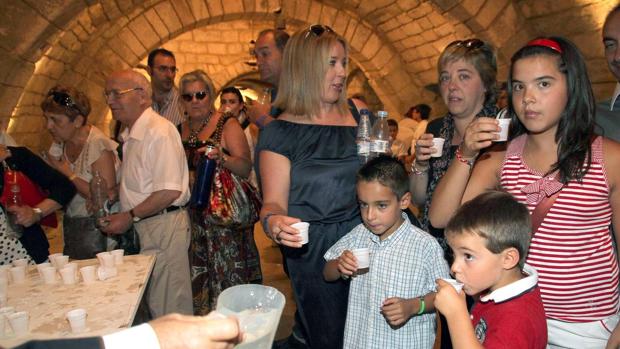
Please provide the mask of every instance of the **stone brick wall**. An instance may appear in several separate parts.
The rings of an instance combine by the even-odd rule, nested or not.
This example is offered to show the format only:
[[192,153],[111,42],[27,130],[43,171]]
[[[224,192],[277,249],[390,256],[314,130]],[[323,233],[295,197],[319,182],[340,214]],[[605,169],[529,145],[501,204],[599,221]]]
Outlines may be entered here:
[[[105,76],[113,70],[138,66],[152,49],[162,45],[177,52],[181,73],[201,67],[211,75],[218,87],[252,71],[244,62],[248,57],[248,43],[260,29],[284,22],[290,30],[313,23],[327,24],[343,35],[351,44],[351,58],[359,69],[351,83],[351,89],[367,93],[393,115],[402,115],[411,104],[425,102],[433,106],[435,116],[445,110],[439,98],[427,87],[437,82],[436,61],[442,49],[453,40],[475,36],[491,42],[498,48],[499,80],[505,80],[510,55],[528,40],[541,34],[557,34],[569,37],[584,51],[597,97],[602,98],[610,93],[614,84],[603,57],[600,30],[606,13],[617,1],[571,0],[294,0],[148,0],[118,1],[108,0],[22,1],[0,0],[0,125],[10,119],[9,132],[24,144],[36,149],[46,146],[49,141],[43,127],[39,104],[48,88],[58,83],[73,85],[85,91],[92,100],[93,110],[90,120],[105,130],[109,121],[109,115],[101,94]],[[281,15],[274,13],[280,7]]]

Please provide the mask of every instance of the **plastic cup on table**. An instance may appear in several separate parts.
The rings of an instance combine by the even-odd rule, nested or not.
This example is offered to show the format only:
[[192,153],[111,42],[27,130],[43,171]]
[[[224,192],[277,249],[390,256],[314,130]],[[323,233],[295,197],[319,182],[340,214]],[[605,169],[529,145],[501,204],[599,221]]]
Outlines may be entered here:
[[113,257],[114,257],[114,261],[115,265],[122,265],[124,261],[124,250],[122,249],[117,249],[110,252]]
[[117,275],[117,271],[116,267],[106,268],[108,267],[105,267],[101,266],[97,268],[97,275],[99,279],[99,280],[104,281],[113,277]]
[[8,291],[8,279],[3,277],[0,277],[0,307],[4,307],[7,305]]
[[63,284],[68,285],[72,285],[76,283],[77,282],[74,270],[70,267],[65,267],[61,269],[60,268],[59,272],[63,281]]
[[308,243],[309,239],[309,234],[308,236],[309,228],[309,223],[305,222],[299,222],[291,225],[291,227],[292,227],[298,230],[302,238],[302,242],[301,240],[302,245]]
[[0,277],[3,277],[10,281],[10,274],[9,269],[13,266],[9,265],[0,265]]
[[44,284],[48,284],[48,285],[57,283],[57,271],[55,267],[49,266],[50,267],[45,267],[41,269],[42,279],[43,277]]
[[55,253],[48,256],[48,258],[49,262],[53,265],[51,266],[57,267],[56,265],[55,258],[63,255],[61,254],[63,253]]
[[444,141],[445,143],[445,139],[443,138],[435,137],[437,138],[433,138],[433,147],[435,150],[431,153],[431,157],[440,157],[442,156]]
[[24,284],[26,281],[26,267],[24,266],[21,266],[17,267],[13,267],[9,269],[11,277],[11,278],[15,284]]
[[52,264],[48,262],[44,262],[36,265],[37,269],[38,272],[40,277],[43,278],[42,269],[48,267],[52,267]]
[[77,333],[83,333],[86,329],[86,321],[87,313],[85,309],[80,308],[74,309],[66,313],[66,317],[69,322],[71,329],[72,333],[76,334]]
[[96,255],[99,261],[100,265],[106,268],[113,268],[115,265],[115,257],[109,252],[101,252]]
[[0,336],[3,337],[7,335],[8,323],[8,315],[9,315],[15,312],[15,311],[13,307],[3,307],[1,308],[0,309]]
[[17,267],[20,266],[24,266],[24,267],[28,265],[28,259],[24,258],[20,258],[22,259],[17,259],[12,261],[13,266]]
[[28,312],[21,311],[19,312],[12,313],[7,316],[10,324],[13,330],[13,332],[16,336],[20,336],[24,335],[28,332],[29,328],[29,316]]
[[79,277],[78,268],[78,264],[75,262],[69,262],[62,268],[70,268],[74,273],[77,281],[78,275]]
[[54,261],[53,263],[58,270],[62,269],[67,264],[69,260],[69,256],[63,255],[58,256],[54,257]]
[[86,284],[91,284],[95,282],[97,278],[96,273],[96,266],[87,266],[80,268],[80,273],[82,277],[83,282]]
[[351,251],[356,258],[357,259],[358,269],[362,269],[369,268],[370,259],[369,248],[359,248]]

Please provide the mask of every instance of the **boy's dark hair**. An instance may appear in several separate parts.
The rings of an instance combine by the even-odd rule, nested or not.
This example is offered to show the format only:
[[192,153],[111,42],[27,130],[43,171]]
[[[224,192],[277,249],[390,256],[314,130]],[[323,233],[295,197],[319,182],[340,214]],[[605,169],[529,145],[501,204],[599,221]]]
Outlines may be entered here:
[[[555,140],[558,144],[557,153],[558,160],[552,167],[545,176],[559,170],[560,181],[565,183],[573,179],[580,180],[588,171],[592,161],[591,152],[591,145],[595,119],[595,101],[584,58],[576,46],[567,39],[560,37],[546,37],[538,39],[547,39],[556,42],[560,47],[562,52],[560,53],[546,46],[525,46],[515,53],[511,60],[511,67],[508,78],[509,109],[514,116],[514,107],[512,103],[513,86],[512,88],[513,74],[512,70],[517,61],[525,58],[537,56],[547,56],[557,58],[559,71],[565,75],[568,100],[559,122],[555,136]],[[519,122],[517,118],[513,116],[511,124],[511,138],[527,133],[527,129]]]
[[387,122],[389,127],[390,126],[396,127],[397,130],[398,128],[398,122],[396,120],[392,119],[388,119]]
[[175,58],[174,54],[170,51],[163,48],[159,48],[150,52],[147,59],[147,65],[153,69],[154,59],[157,55],[161,55],[170,57],[174,59],[176,59]]
[[492,253],[497,254],[510,247],[516,248],[519,253],[519,268],[523,269],[531,238],[531,224],[529,211],[524,205],[518,202],[508,193],[497,191],[490,191],[480,194],[475,198],[463,204],[449,222],[445,230],[445,235],[457,235],[465,233],[474,234],[486,239],[486,246]]
[[382,185],[388,187],[400,200],[409,190],[409,185],[408,176],[403,164],[396,159],[385,154],[370,160],[357,172],[356,181],[358,183],[362,181],[368,182],[377,181]]
[[418,104],[413,107],[413,109],[419,112],[422,120],[426,120],[429,119],[432,108],[426,104]]

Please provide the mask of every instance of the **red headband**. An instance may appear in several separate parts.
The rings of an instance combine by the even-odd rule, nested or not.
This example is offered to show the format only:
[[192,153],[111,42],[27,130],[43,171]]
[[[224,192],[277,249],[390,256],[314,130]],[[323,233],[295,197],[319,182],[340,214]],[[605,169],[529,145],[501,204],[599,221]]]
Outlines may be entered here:
[[540,38],[541,39],[536,39],[531,41],[526,44],[526,46],[541,46],[549,48],[561,54],[563,53],[563,52],[559,44],[555,41],[550,39]]

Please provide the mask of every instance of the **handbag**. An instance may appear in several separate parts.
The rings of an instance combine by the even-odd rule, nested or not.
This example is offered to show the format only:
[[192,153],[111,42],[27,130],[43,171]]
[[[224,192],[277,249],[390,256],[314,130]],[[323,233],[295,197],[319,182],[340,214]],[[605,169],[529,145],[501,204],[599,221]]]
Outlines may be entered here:
[[531,214],[532,234],[536,233],[553,204],[559,195],[561,191],[561,189],[550,196],[545,196],[537,205]]
[[[37,185],[21,171],[12,169],[3,160],[4,174],[3,179],[5,184],[0,197],[0,202],[5,206],[8,199],[11,194],[11,186],[15,184],[19,185],[23,204],[34,207],[42,201],[47,198],[47,194]],[[54,212],[44,217],[42,217],[39,224],[50,227],[55,228],[58,226],[57,215]]]
[[248,180],[238,176],[233,173],[228,169],[218,163],[212,183],[209,204],[204,210],[204,216],[205,223],[222,226],[242,228],[252,226],[259,220],[259,215],[262,204],[262,200],[257,190]]

